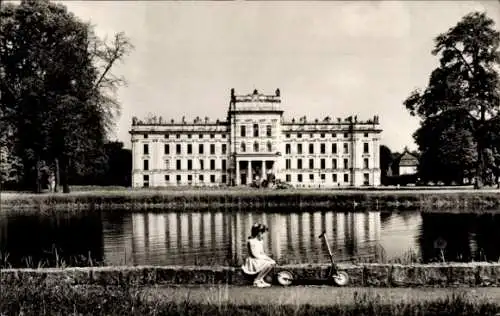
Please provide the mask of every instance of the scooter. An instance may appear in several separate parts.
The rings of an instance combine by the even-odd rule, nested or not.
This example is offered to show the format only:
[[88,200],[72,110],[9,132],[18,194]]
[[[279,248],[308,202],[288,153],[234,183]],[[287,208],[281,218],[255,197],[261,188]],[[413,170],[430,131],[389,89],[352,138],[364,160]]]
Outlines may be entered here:
[[[326,236],[326,232],[324,230],[321,235],[317,238],[323,238],[326,244],[331,261],[331,265],[328,277],[328,280],[332,280],[336,286],[344,286],[348,284],[349,280],[349,275],[344,271],[340,271],[337,265],[334,260],[333,255]],[[293,274],[289,271],[284,270],[277,273],[276,277],[279,284],[283,286],[288,286],[294,284],[294,278]]]

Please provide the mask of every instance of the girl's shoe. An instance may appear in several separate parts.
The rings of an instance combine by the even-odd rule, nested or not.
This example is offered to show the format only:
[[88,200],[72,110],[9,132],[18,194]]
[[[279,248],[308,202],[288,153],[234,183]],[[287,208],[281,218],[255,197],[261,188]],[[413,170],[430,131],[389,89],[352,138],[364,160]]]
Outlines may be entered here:
[[262,280],[258,280],[254,281],[254,286],[261,288],[269,287],[272,286],[268,283]]

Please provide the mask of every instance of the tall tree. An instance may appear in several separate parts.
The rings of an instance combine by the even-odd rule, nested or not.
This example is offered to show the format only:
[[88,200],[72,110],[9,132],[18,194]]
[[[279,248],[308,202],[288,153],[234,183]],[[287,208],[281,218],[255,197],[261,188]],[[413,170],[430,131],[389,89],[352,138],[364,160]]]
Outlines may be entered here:
[[[465,16],[453,27],[435,39],[435,47],[431,54],[439,56],[440,65],[431,74],[427,88],[423,92],[419,90],[414,91],[404,103],[412,115],[418,116],[423,120],[420,129],[426,129],[431,124],[446,124],[449,132],[456,126],[465,131],[459,146],[468,146],[471,137],[474,145],[477,158],[475,162],[475,183],[477,188],[482,186],[486,177],[486,162],[485,155],[488,149],[493,146],[488,131],[497,126],[500,121],[499,114],[500,100],[498,67],[500,63],[500,55],[498,51],[500,40],[500,34],[495,28],[493,20],[487,17],[485,13],[474,12]],[[427,157],[433,153],[427,143],[435,141],[432,137],[415,137],[422,152],[422,157]],[[442,141],[447,142],[447,137],[443,137]]]
[[[2,67],[2,100],[0,104],[1,121],[12,130],[15,153],[22,159],[26,185],[39,183],[39,166],[41,161],[60,171],[61,175],[60,179],[64,192],[69,192],[68,176],[79,163],[87,161],[86,156],[102,150],[106,135],[119,111],[119,104],[113,95],[124,80],[113,75],[111,71],[117,62],[121,61],[133,47],[123,33],[117,33],[111,43],[102,40],[94,34],[92,26],[79,20],[62,5],[52,3],[47,0],[23,0],[19,5],[9,4],[2,7],[0,19],[0,59]],[[39,190],[39,185],[34,186]]]

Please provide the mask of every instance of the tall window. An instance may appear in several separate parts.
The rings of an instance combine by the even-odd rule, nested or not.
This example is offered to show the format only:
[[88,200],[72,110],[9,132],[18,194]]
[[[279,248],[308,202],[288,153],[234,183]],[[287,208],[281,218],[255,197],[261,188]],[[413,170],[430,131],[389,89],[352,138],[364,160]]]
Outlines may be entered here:
[[270,152],[272,151],[272,143],[269,141],[267,144],[267,151]]
[[170,148],[169,144],[165,144],[164,147],[164,154],[166,155],[170,154]]
[[176,147],[176,154],[181,154],[181,144],[177,144]]
[[297,180],[298,182],[302,182],[303,180],[303,178],[302,174],[298,174],[297,176]]
[[204,170],[204,161],[205,160],[201,159],[199,160],[200,170]]
[[334,143],[332,145],[332,154],[336,154],[337,152],[337,145],[338,144]]
[[314,169],[314,159],[309,159],[309,169]]
[[149,160],[145,159],[144,161],[143,159],[143,170],[147,171],[148,169],[149,171]]
[[170,162],[167,158],[165,161],[165,169],[168,170],[170,169]]
[[337,174],[332,174],[332,181],[336,183],[338,181],[337,176]]
[[349,145],[348,143],[344,143],[343,145],[344,151],[345,154],[349,153]]
[[223,159],[222,161],[222,165],[221,166],[223,171],[226,171],[227,168],[226,163],[226,159]]
[[246,145],[243,141],[241,144],[241,149],[240,147],[241,151],[242,152],[246,152]]
[[345,183],[349,182],[349,174],[344,174],[344,181]]
[[285,160],[286,164],[286,169],[291,169],[291,159],[287,159]]
[[297,152],[298,154],[302,154],[303,153],[302,144],[297,144]]
[[192,161],[190,158],[187,162],[188,170],[192,170]]
[[216,160],[212,159],[210,161],[210,170],[215,170],[215,161]]
[[363,152],[365,153],[369,153],[369,144],[367,143],[363,143]]
[[242,137],[246,137],[246,126],[242,125],[241,127],[240,125],[240,136]]
[[259,146],[258,142],[254,142],[254,152],[259,152]]
[[272,129],[271,125],[267,125],[266,128],[266,135],[267,137],[271,137],[272,135]]
[[320,145],[320,150],[321,154],[325,154],[326,152],[326,144],[322,143]]
[[332,169],[337,169],[337,159],[332,159]]
[[215,144],[210,144],[210,154],[213,155],[215,154]]
[[313,154],[314,152],[314,144],[309,144],[309,154]]
[[204,152],[204,145],[203,144],[199,144],[199,154],[203,154]]
[[176,161],[176,170],[181,170],[181,160],[179,159],[177,160]]
[[363,163],[364,169],[369,169],[369,160],[368,158],[364,158],[364,165]]
[[187,154],[192,154],[192,144],[188,144],[187,147]]
[[290,154],[291,152],[291,144],[286,144],[285,149],[286,154]]
[[254,124],[253,127],[253,133],[254,135],[252,136],[256,137],[259,137],[259,126],[258,124]]
[[149,148],[148,144],[143,144],[143,154],[145,155],[149,155]]
[[226,144],[222,144],[221,151],[222,149],[222,154],[226,154],[227,152],[227,145]]
[[326,167],[326,163],[325,159],[321,159],[320,162],[321,169],[325,169]]
[[344,169],[348,169],[349,168],[348,163],[348,159],[344,159],[344,161],[343,159]]
[[301,170],[302,168],[302,159],[298,159],[297,162],[297,169]]

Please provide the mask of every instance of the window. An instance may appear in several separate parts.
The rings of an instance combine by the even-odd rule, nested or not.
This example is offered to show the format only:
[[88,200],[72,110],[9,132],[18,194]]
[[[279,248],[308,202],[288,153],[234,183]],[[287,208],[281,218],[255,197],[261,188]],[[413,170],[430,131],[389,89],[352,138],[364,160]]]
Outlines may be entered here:
[[253,127],[253,136],[255,137],[259,137],[259,128],[258,124],[254,124]]
[[365,153],[369,153],[369,144],[365,142],[364,144],[363,142],[363,152]]
[[181,181],[181,175],[177,175],[176,178],[177,183],[180,183]]
[[267,125],[266,128],[266,135],[267,137],[271,137],[272,135],[272,129],[271,125]]
[[314,174],[309,174],[309,177],[310,181],[314,181]]
[[267,144],[267,151],[270,152],[272,151],[272,143],[269,141]]
[[364,169],[369,169],[369,160],[368,158],[364,158],[363,163],[364,161],[363,166]]
[[344,154],[350,153],[349,152],[349,145],[348,143],[344,143],[343,146],[344,150]]
[[170,154],[170,148],[169,144],[165,144],[164,147],[164,154],[166,155]]
[[143,159],[143,170],[147,171],[148,169],[149,171],[149,160],[145,159],[144,161]]
[[322,181],[324,182],[326,179],[326,178],[325,174],[321,174],[320,176]]
[[364,133],[364,137],[366,138],[370,136],[369,135],[368,133]]
[[170,169],[170,162],[167,158],[167,160],[165,160],[165,169],[168,170]]
[[332,174],[332,181],[336,183],[338,181],[337,176],[337,174]]
[[243,141],[241,144],[241,152],[246,152],[246,145]]
[[221,180],[222,183],[226,183],[227,181],[227,177],[224,173],[224,175],[222,175]]
[[210,181],[211,183],[215,183],[215,175],[210,175]]
[[321,145],[320,143],[320,150],[321,154],[325,154],[326,152],[326,144],[322,143]]
[[226,138],[226,134],[222,134],[222,138],[225,139]]
[[176,147],[176,154],[181,154],[181,144],[177,144]]
[[297,162],[297,169],[301,170],[302,168],[302,159],[298,159]]
[[188,167],[187,168],[188,170],[192,170],[192,161],[190,158],[187,162]]
[[203,134],[199,134],[199,139],[202,139],[203,138]]
[[187,147],[187,154],[192,154],[192,144],[188,144]]
[[221,150],[222,152],[222,154],[227,154],[227,145],[226,144],[222,144]]
[[314,169],[314,159],[309,159],[309,169]]
[[332,159],[332,169],[337,169],[337,159]]
[[145,187],[149,187],[149,175],[143,175],[143,186]]
[[215,134],[210,134],[210,138],[212,139],[215,138]]
[[297,180],[298,182],[302,182],[303,180],[303,178],[302,174],[298,174],[297,176]]
[[344,182],[347,182],[345,183],[349,182],[349,174],[344,174]]
[[204,170],[204,160],[201,159],[199,160],[200,170]]
[[188,139],[191,139],[192,138],[192,134],[188,134]]
[[177,160],[176,161],[176,170],[181,170],[181,160],[179,159]]
[[215,154],[215,144],[210,144],[210,154],[213,155]]
[[147,139],[148,138],[148,134],[144,134],[144,139]]
[[199,144],[199,154],[203,154],[204,152],[204,145],[203,144]]
[[210,170],[215,170],[215,161],[216,160],[212,159],[210,161]]
[[286,164],[286,169],[291,169],[291,159],[287,159],[285,160]]
[[149,155],[149,148],[148,144],[143,144],[143,154],[145,155]]
[[176,134],[176,138],[179,139],[180,138],[180,134]]
[[290,154],[291,152],[291,144],[286,144],[285,148],[285,152],[286,154]]
[[321,159],[320,161],[320,165],[321,167],[319,168],[324,169],[326,168],[326,163],[325,159]]
[[314,136],[314,134],[312,133],[310,133],[310,138],[313,138]]
[[298,154],[302,154],[303,152],[302,148],[302,144],[297,144],[297,152]]
[[364,183],[362,184],[366,185],[369,185],[369,175],[368,173],[364,173]]
[[302,138],[302,134],[300,133],[298,133],[297,136],[297,138]]
[[[227,167],[226,166],[226,159],[223,159],[222,162],[222,170],[225,171],[226,171]],[[224,180],[223,182],[225,182]]]
[[246,126],[242,125],[241,127],[240,125],[240,136],[242,137],[246,137]]
[[254,145],[254,152],[259,152],[259,146],[258,142],[255,142]]
[[314,152],[314,144],[309,144],[309,154],[313,154]]
[[332,145],[332,154],[336,154],[337,152],[337,144],[335,143],[333,144]]
[[320,134],[321,138],[325,138],[325,133],[322,133]]
[[348,138],[348,133],[344,133],[344,138]]
[[199,175],[199,181],[202,182],[204,181],[204,175]]
[[336,138],[337,137],[336,133],[332,133],[332,138]]
[[286,174],[286,182],[291,182],[291,175],[290,174]]
[[188,182],[191,182],[192,180],[192,175],[188,175],[187,178]]
[[290,133],[286,133],[286,138],[290,138]]
[[343,161],[344,169],[348,169],[349,168],[348,163],[348,159],[344,159]]
[[170,182],[170,176],[169,175],[165,175],[164,178],[165,182]]
[[169,134],[164,134],[164,138],[167,139],[169,138]]

